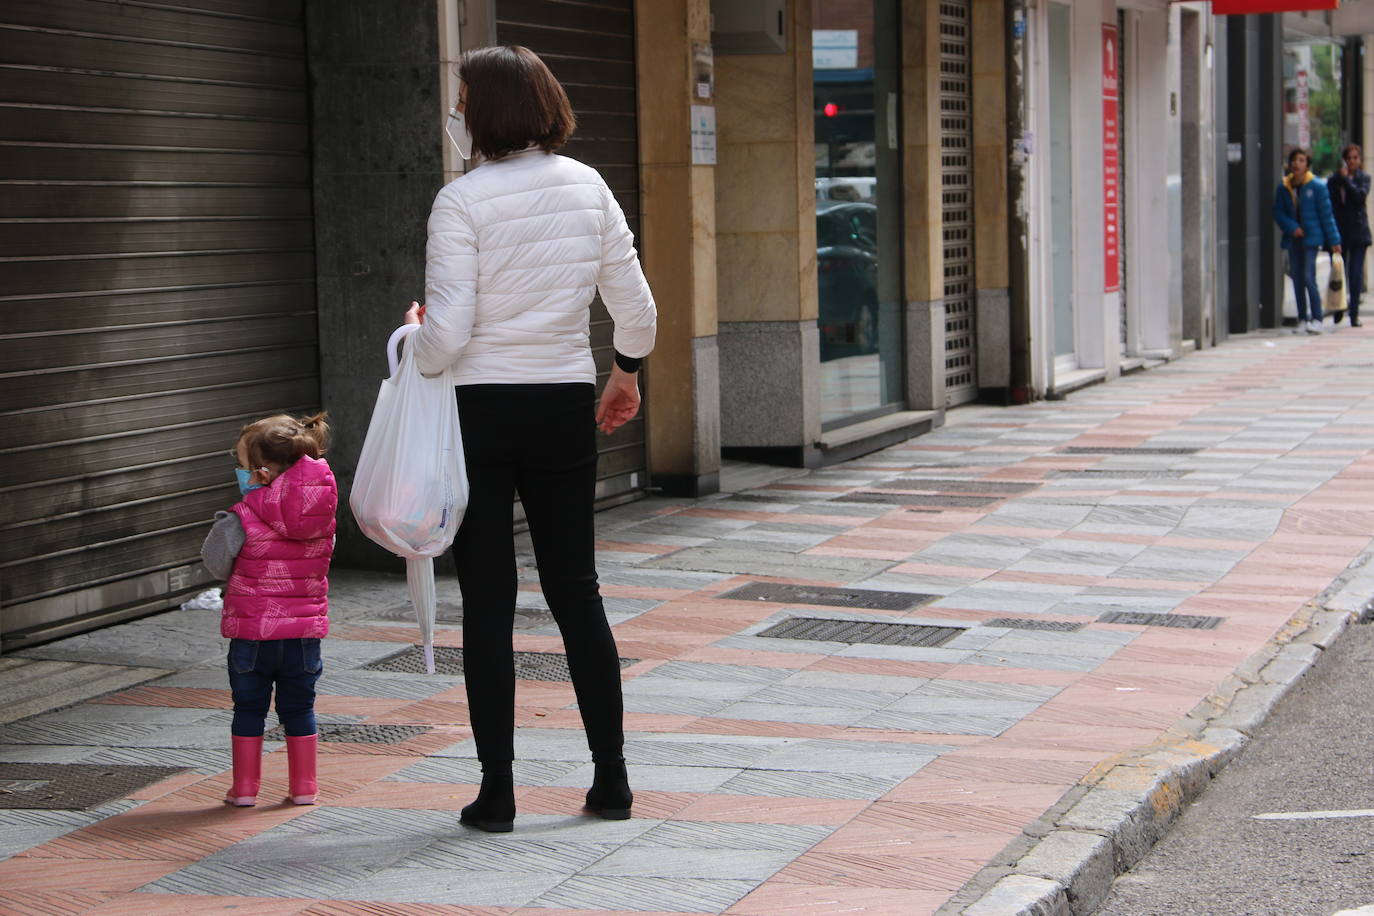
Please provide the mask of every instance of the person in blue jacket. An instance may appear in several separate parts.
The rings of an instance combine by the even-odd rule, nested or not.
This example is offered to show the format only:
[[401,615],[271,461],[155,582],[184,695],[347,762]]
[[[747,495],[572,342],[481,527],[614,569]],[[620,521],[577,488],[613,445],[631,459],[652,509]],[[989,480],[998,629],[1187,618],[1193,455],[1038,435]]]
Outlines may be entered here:
[[1358,144],[1349,144],[1342,152],[1342,166],[1327,180],[1334,214],[1344,245],[1345,276],[1351,327],[1360,327],[1359,312],[1360,299],[1364,289],[1364,271],[1366,254],[1371,242],[1371,233],[1365,204],[1371,188],[1371,175],[1362,169],[1362,150]]
[[1282,247],[1288,251],[1289,271],[1294,287],[1298,316],[1298,330],[1313,334],[1322,333],[1321,293],[1316,278],[1316,259],[1321,248],[1328,248],[1335,253],[1341,253],[1341,237],[1333,216],[1331,200],[1326,183],[1311,173],[1309,153],[1296,147],[1289,154],[1287,175],[1277,188],[1273,206],[1273,217],[1283,233]]

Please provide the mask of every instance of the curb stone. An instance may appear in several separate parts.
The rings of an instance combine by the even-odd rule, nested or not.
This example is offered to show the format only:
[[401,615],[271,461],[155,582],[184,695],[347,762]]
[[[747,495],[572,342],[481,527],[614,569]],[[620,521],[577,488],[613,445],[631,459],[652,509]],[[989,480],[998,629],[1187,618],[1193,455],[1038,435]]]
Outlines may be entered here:
[[[1090,916],[1105,900],[1115,880],[1143,858],[1177,818],[1243,748],[1279,702],[1351,624],[1374,612],[1374,563],[1359,557],[1333,586],[1296,613],[1265,646],[1250,656],[1208,696],[1155,743],[1102,763],[1069,792],[1077,799],[1053,820],[1048,834],[1043,823],[1011,844],[937,912],[937,916]],[[1373,905],[1348,912],[1350,916],[1374,916]]]

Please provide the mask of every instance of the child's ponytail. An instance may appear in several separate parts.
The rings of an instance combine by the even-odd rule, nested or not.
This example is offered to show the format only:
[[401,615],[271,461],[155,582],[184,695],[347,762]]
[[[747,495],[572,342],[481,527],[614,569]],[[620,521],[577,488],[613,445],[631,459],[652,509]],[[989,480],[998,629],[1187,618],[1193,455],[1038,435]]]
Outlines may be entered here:
[[288,468],[303,456],[319,459],[324,455],[328,446],[329,427],[326,421],[327,413],[323,411],[308,417],[297,418],[282,414],[269,417],[245,426],[241,433],[241,441],[246,445],[250,466],[272,465],[282,469]]

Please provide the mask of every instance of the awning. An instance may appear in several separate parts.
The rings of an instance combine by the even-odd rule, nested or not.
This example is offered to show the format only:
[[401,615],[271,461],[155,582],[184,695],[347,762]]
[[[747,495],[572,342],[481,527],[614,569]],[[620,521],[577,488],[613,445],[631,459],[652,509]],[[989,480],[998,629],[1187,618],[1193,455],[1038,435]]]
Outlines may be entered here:
[[1339,6],[1339,0],[1212,0],[1212,12],[1216,15],[1264,14],[1303,11],[1336,10]]

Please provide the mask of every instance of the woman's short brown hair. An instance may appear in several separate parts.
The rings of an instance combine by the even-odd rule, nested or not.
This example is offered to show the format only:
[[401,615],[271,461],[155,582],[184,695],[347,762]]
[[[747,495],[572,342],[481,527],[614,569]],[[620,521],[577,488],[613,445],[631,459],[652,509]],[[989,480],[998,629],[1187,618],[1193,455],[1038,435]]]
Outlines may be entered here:
[[533,52],[523,46],[488,46],[463,53],[459,63],[459,77],[467,86],[464,119],[473,140],[473,148],[488,160],[526,149],[533,143],[548,153],[561,148],[575,128],[575,118],[565,91],[544,62]]

